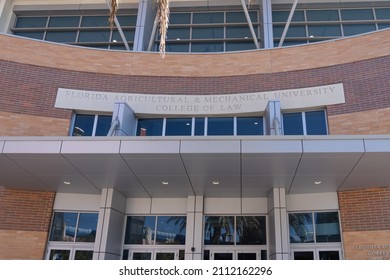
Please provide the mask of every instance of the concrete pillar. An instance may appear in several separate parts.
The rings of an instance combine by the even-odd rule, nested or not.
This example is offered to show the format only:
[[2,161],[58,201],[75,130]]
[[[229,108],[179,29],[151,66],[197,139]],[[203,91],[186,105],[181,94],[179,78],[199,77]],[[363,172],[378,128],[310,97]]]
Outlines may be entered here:
[[185,260],[203,260],[203,240],[204,236],[203,216],[203,196],[189,196],[187,204],[187,220],[186,235],[186,239]]
[[98,222],[93,259],[96,260],[117,260],[121,259],[124,237],[125,212],[126,204],[126,198],[118,192],[112,188],[104,188],[102,191]]
[[272,48],[274,47],[273,38],[272,17],[272,1],[270,0],[262,0],[261,10],[262,12],[262,28],[261,32],[263,37],[262,36],[263,47],[266,48]]
[[274,260],[289,260],[289,241],[288,220],[285,189],[283,188],[273,188],[268,194],[268,224],[269,232],[269,259]]
[[157,9],[154,0],[139,0],[138,12],[134,43],[133,50],[136,51],[146,51],[150,40],[150,36],[151,36]]
[[135,114],[134,116],[134,112],[128,104],[124,102],[116,102],[114,106],[112,120],[118,119],[118,124],[115,129],[113,135],[116,136],[135,136],[136,134],[136,128],[137,120]]

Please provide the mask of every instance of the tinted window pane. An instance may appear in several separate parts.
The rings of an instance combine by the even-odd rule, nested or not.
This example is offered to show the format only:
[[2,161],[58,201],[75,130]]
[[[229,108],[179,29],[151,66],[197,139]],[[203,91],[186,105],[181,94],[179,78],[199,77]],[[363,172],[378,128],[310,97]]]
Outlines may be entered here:
[[290,239],[290,243],[313,243],[314,241],[314,229],[312,219],[312,214],[310,213],[292,213],[294,214],[289,214],[289,225]]
[[[125,37],[127,41],[134,41],[135,33],[135,31],[133,30],[126,30],[128,31],[123,31]],[[122,37],[120,35],[119,31],[113,31],[112,38],[112,42],[123,42]]]
[[163,119],[139,119],[138,121],[137,132],[137,136],[162,136]]
[[237,135],[263,135],[263,118],[261,117],[241,117],[237,118]]
[[[246,23],[247,21],[246,17],[244,12],[227,12],[226,15],[226,22],[229,23]],[[257,22],[257,13],[255,12],[250,12],[249,14],[252,22]]]
[[156,244],[165,245],[176,245],[180,244],[183,245],[185,244],[186,228],[186,216],[158,216],[157,221]]
[[18,28],[29,28],[46,27],[47,17],[18,17],[15,27]]
[[340,230],[339,223],[338,212],[326,212],[322,213],[315,213],[316,240],[316,242],[341,242]]
[[98,116],[98,118],[96,130],[95,135],[98,136],[107,136],[108,133],[111,126],[112,118],[112,116]]
[[78,16],[75,16],[71,17],[51,17],[49,21],[49,27],[78,27],[79,25],[80,17]]
[[51,230],[50,241],[74,241],[76,230],[77,217],[78,215],[77,213],[57,212],[54,215],[53,222]]
[[119,22],[122,27],[125,26],[136,26],[137,16],[135,15],[120,15],[122,16],[117,16]]
[[169,23],[172,24],[190,24],[191,16],[191,14],[189,13],[172,13],[170,14]]
[[110,35],[110,31],[80,31],[79,36],[79,42],[109,42]]
[[49,260],[69,260],[70,252],[70,250],[51,250],[50,253]]
[[236,219],[236,226],[237,234],[236,245],[266,245],[266,230],[265,217],[261,216],[256,217],[250,216],[238,216]]
[[223,23],[224,21],[224,15],[222,12],[219,12],[215,13],[194,13],[193,16],[193,22],[194,24],[213,23]]
[[[290,12],[288,11],[274,11],[273,10],[272,15],[273,22],[286,22],[288,18]],[[304,15],[303,11],[295,11],[292,20],[293,22],[298,21],[304,21]]]
[[75,256],[74,260],[92,260],[93,258],[93,251],[84,251],[78,250],[75,252]]
[[371,9],[353,9],[349,10],[341,10],[341,16],[342,20],[372,20],[374,19],[373,12]]
[[76,41],[77,31],[47,31],[46,35],[45,40],[55,42],[74,42]]
[[223,43],[192,43],[191,48],[191,52],[222,52],[223,50]]
[[185,135],[191,135],[192,123],[192,119],[190,118],[184,118],[180,119],[166,119],[166,129],[165,134],[166,136]]
[[204,240],[205,244],[210,245],[208,244],[217,245],[234,245],[234,218],[231,216],[205,216],[205,225]]
[[359,34],[367,32],[375,31],[376,29],[375,24],[343,24],[344,34],[346,36],[350,36]]
[[284,135],[303,135],[303,131],[302,114],[300,113],[291,113],[287,114],[283,114],[283,123]]
[[311,112],[307,112],[305,113],[306,121],[306,125],[307,135],[325,135],[327,134],[326,121],[325,112],[323,111],[313,111]]
[[339,19],[339,15],[338,10],[307,10],[306,12],[307,20],[310,21],[338,21]]
[[[166,46],[166,51],[169,52],[189,52],[189,43],[180,44],[174,43],[167,43]],[[159,47],[160,46],[157,46],[157,50]]]
[[223,38],[224,36],[224,31],[222,27],[221,28],[217,27],[219,28],[206,27],[208,28],[193,28],[192,31],[192,39],[210,39]]
[[80,213],[78,225],[76,238],[76,242],[95,242],[97,224],[98,220],[98,214],[94,213]]
[[[249,27],[226,27],[226,38],[252,38],[252,35],[250,30]],[[254,27],[255,33],[256,35],[257,33],[257,27]]]
[[383,19],[390,19],[390,8],[385,8],[383,9],[377,9],[375,10],[376,14],[376,18],[380,20]]
[[109,18],[106,16],[83,16],[81,24],[82,27],[94,27],[105,26],[109,26]]
[[205,118],[195,118],[195,133],[193,133],[197,136],[203,136],[204,134],[204,130]]
[[77,114],[79,115],[76,115],[74,127],[72,135],[75,136],[92,136],[94,122],[95,116],[93,115],[83,115]]
[[44,35],[44,32],[39,31],[27,32],[22,32],[16,31],[15,33],[14,31],[14,35],[30,38],[42,40]]
[[188,28],[170,28],[168,29],[167,38],[168,40],[172,40],[189,39],[190,37],[190,29]]
[[253,41],[252,42],[248,41],[250,42],[227,42],[226,45],[226,51],[238,51],[245,50],[256,49],[256,47]]
[[232,118],[226,118],[220,117],[222,118],[208,118],[208,128],[207,135],[233,135],[234,133],[234,119]]
[[128,216],[127,219],[125,238],[125,244],[136,244],[153,245],[155,237],[155,224],[156,216]]
[[308,33],[309,37],[314,36],[314,37],[319,36],[323,37],[330,36],[341,36],[341,29],[340,25],[336,25],[320,26],[310,26],[309,24],[308,29]]

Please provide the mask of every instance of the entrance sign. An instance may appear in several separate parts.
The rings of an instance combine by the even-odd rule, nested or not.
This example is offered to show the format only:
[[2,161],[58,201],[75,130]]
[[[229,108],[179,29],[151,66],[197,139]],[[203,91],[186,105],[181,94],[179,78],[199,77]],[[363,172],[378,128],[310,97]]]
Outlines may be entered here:
[[178,95],[156,94],[122,93],[102,92],[59,88],[57,94],[55,105],[56,108],[91,111],[112,112],[115,102],[126,102],[134,111],[135,115],[160,115],[171,116],[188,115],[192,116],[211,115],[235,115],[264,112],[266,108],[267,104],[270,100],[280,100],[282,110],[291,109],[298,109],[316,107],[336,104],[345,103],[343,83],[335,84],[314,87],[273,91],[249,93],[212,95]]

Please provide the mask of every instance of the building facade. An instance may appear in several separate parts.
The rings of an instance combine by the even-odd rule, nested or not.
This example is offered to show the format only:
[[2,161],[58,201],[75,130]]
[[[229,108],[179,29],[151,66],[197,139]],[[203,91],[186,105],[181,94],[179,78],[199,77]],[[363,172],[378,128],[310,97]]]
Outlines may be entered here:
[[106,1],[2,0],[0,4],[0,243],[0,259],[139,259],[198,260],[309,259],[322,260],[345,259],[390,259],[390,179],[388,168],[390,161],[390,29],[390,1],[319,1],[271,0],[253,1],[250,6],[243,1],[172,1],[165,58],[158,53],[159,38],[155,1],[122,0],[114,28],[108,25],[108,7]]

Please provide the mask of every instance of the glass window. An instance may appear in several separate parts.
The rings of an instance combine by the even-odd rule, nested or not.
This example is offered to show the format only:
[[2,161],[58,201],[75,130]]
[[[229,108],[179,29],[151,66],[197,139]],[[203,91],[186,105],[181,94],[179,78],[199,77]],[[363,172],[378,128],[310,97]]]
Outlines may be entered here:
[[127,219],[125,238],[125,244],[139,244],[150,245],[154,244],[155,236],[155,230],[156,216],[128,216]]
[[54,214],[53,223],[52,225],[50,237],[50,241],[71,241],[71,242],[75,241],[76,229],[78,214],[76,213],[61,212],[57,212],[55,213]]
[[92,260],[93,258],[93,251],[82,250],[78,250],[75,252],[75,256],[74,260]]
[[156,241],[156,245],[185,245],[186,227],[186,216],[158,216],[157,221]]
[[18,17],[16,23],[15,27],[18,28],[33,28],[46,27],[47,17]]
[[341,242],[340,230],[339,223],[338,212],[317,212],[319,213],[315,213],[315,220],[316,238],[316,242]]
[[194,135],[197,136],[203,136],[204,134],[204,128],[205,122],[205,118],[195,118],[195,130]]
[[76,242],[93,242],[95,241],[96,233],[98,218],[98,214],[96,213],[80,213],[79,218],[78,225],[77,229]]
[[108,31],[80,31],[78,41],[81,42],[109,42],[110,35],[110,31],[106,30]]
[[172,13],[170,14],[169,23],[172,24],[190,24],[191,16],[191,14],[189,13]]
[[236,219],[236,233],[237,231],[236,244],[239,245],[266,245],[266,235],[265,216],[237,216]]
[[339,19],[339,15],[338,10],[308,10],[306,11],[307,21],[338,21]]
[[77,31],[47,31],[46,35],[45,40],[55,42],[65,43],[66,42],[74,42],[76,41]]
[[81,24],[81,27],[108,27],[109,25],[109,18],[106,16],[83,16]]
[[192,39],[214,39],[223,38],[224,36],[224,31],[223,27],[196,27],[192,28]]
[[226,45],[226,51],[238,51],[245,50],[256,49],[256,47],[253,41],[249,41],[247,42],[227,42]]
[[42,31],[23,32],[19,31],[16,31],[12,34],[19,36],[30,38],[42,40],[44,35],[44,32]]
[[[189,52],[189,43],[166,43],[166,51],[169,52]],[[157,49],[159,48],[157,44]]]
[[314,241],[314,231],[312,215],[311,213],[291,213],[289,215],[290,243],[313,243]]
[[224,21],[224,13],[222,12],[212,12],[208,13],[194,13],[193,16],[193,24],[197,24],[214,23],[223,23]]
[[49,260],[69,260],[70,254],[70,250],[51,250],[50,253]]
[[208,128],[207,135],[233,135],[234,133],[234,118],[230,117],[209,117],[208,120]]
[[[249,27],[248,26],[245,26],[241,27],[226,27],[226,38],[251,38],[252,40],[252,35]],[[254,27],[255,32],[257,35],[257,27]]]
[[374,18],[372,9],[344,9],[346,10],[341,10],[341,16],[342,20],[373,20]]
[[204,243],[208,245],[234,245],[234,216],[205,216],[205,224]]
[[[226,15],[226,22],[229,23],[247,23],[247,20],[244,12],[227,12]],[[257,13],[255,12],[249,12],[249,16],[250,16],[252,22],[257,22]]]
[[[274,11],[273,10],[272,15],[273,22],[287,22],[287,21],[290,11]],[[303,21],[305,21],[304,14],[304,12],[302,11],[295,11],[293,16],[292,18],[292,22]]]
[[238,117],[237,120],[237,135],[262,135],[264,134],[263,129],[263,118],[261,117]]
[[[167,34],[167,39],[170,40],[178,40],[189,39],[190,37],[190,28],[169,28]],[[159,34],[158,36],[160,36]]]
[[121,26],[121,27],[128,26],[136,26],[137,18],[137,16],[135,15],[118,15],[117,18]]
[[376,17],[376,19],[380,20],[389,19],[390,19],[390,8],[383,8],[379,9],[375,9]]
[[298,112],[300,113],[291,113],[283,114],[283,125],[284,135],[303,135],[303,130],[302,113]]
[[192,127],[192,119],[190,118],[180,118],[176,119],[166,119],[166,128],[165,135],[168,136],[179,136],[186,135],[190,136],[191,135]]
[[102,116],[101,114],[98,118],[96,129],[95,136],[107,136],[108,133],[111,126],[112,118],[112,116]]
[[72,135],[75,136],[92,136],[93,129],[95,117],[94,115],[87,115],[77,114],[75,120],[74,127]]
[[313,37],[321,36],[319,37],[334,36],[341,36],[341,29],[340,25],[309,25],[308,28],[308,33],[309,37],[315,36]]
[[325,111],[312,111],[308,112],[305,112],[306,124],[306,131],[307,135],[327,135],[326,120]]
[[191,48],[191,52],[223,52],[223,43],[192,43]]
[[344,35],[347,36],[351,36],[360,34],[368,32],[375,31],[376,29],[375,24],[343,24]]
[[162,136],[163,119],[138,119],[137,134],[137,136]]
[[78,16],[66,16],[62,17],[51,17],[49,21],[48,27],[78,27],[79,25],[80,17]]

